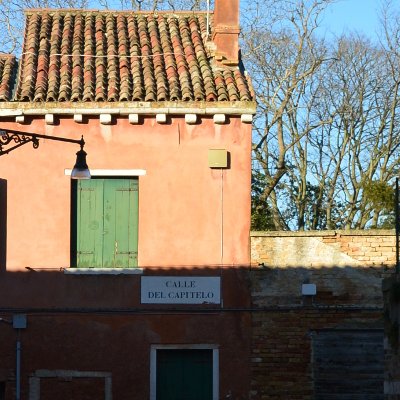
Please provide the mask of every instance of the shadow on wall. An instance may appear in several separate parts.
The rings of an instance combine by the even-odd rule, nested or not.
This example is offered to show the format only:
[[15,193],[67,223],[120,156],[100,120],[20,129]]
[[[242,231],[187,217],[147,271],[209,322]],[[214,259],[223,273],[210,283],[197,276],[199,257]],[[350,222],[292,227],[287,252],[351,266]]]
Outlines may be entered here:
[[[220,398],[244,399],[251,390],[253,400],[313,398],[317,400],[368,399],[383,400],[385,371],[383,299],[381,287],[382,277],[392,272],[382,267],[327,267],[309,268],[302,266],[288,268],[206,266],[202,267],[147,267],[135,275],[84,275],[37,269],[3,273],[0,280],[0,317],[11,321],[14,313],[27,313],[28,327],[22,334],[22,347],[24,352],[23,395],[30,391],[28,374],[34,371],[35,384],[40,385],[40,399],[69,399],[73,389],[80,392],[80,399],[102,398],[91,390],[100,389],[97,378],[80,373],[90,371],[104,371],[118,378],[112,383],[113,397],[149,398],[150,352],[155,343],[161,350],[179,350],[188,345],[219,345],[219,382]],[[214,304],[182,304],[142,302],[142,294],[148,289],[160,294],[171,287],[157,283],[160,277],[180,278],[221,277],[221,302]],[[10,335],[0,342],[0,383],[3,372],[6,388],[13,385],[15,337],[0,328],[0,335]],[[315,285],[315,294],[303,295],[303,285]],[[187,293],[196,286],[178,285],[177,292]],[[126,354],[134,354],[140,362],[126,363]],[[152,277],[154,286],[147,286],[142,283]],[[46,352],[43,352],[43,337],[46,337]],[[60,380],[60,370],[66,379]]]
[[[21,398],[35,400],[68,400],[75,398],[82,400],[111,400],[111,386],[113,399],[149,399],[151,391],[168,384],[167,393],[180,387],[168,371],[190,370],[182,380],[187,386],[194,384],[196,388],[219,388],[220,398],[245,399],[250,390],[251,318],[246,310],[250,308],[247,268],[172,268],[147,268],[142,274],[112,275],[84,275],[64,274],[63,270],[52,271],[35,269],[2,273],[0,277],[0,319],[12,322],[15,314],[26,314],[27,328],[21,330]],[[141,303],[142,278],[158,278],[166,276],[175,283],[183,283],[175,286],[152,283],[148,290],[173,291],[177,293],[207,293],[207,283],[200,284],[200,278],[221,278],[223,285],[215,285],[215,292],[222,290],[223,303],[207,304],[163,304]],[[0,380],[3,384],[4,399],[12,399],[15,384],[16,334],[12,327],[0,322]],[[127,359],[127,355],[134,355],[135,360]],[[222,305],[232,310],[224,312]]]
[[0,271],[6,271],[6,254],[7,232],[7,180],[3,179],[0,179]]

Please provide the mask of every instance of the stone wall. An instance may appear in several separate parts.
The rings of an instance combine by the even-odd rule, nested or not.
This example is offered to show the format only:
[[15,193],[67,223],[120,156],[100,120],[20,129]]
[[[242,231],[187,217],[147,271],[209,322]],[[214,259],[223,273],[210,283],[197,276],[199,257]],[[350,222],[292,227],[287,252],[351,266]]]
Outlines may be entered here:
[[262,264],[275,267],[303,266],[307,267],[332,266],[367,266],[392,267],[395,263],[395,234],[393,230],[361,230],[357,231],[323,231],[289,232],[251,232],[251,259],[253,264]]
[[[252,267],[250,273],[253,306],[252,365],[252,400],[279,399],[298,400],[351,398],[358,399],[384,399],[384,369],[383,348],[373,344],[383,342],[384,331],[382,278],[392,275],[395,262],[395,231],[329,231],[325,232],[252,232],[251,241]],[[315,284],[317,294],[308,296],[302,294],[303,284]],[[320,343],[328,343],[324,353],[328,360],[321,361]],[[332,394],[325,391],[330,387],[334,387]],[[368,354],[368,360],[363,359],[363,353]]]

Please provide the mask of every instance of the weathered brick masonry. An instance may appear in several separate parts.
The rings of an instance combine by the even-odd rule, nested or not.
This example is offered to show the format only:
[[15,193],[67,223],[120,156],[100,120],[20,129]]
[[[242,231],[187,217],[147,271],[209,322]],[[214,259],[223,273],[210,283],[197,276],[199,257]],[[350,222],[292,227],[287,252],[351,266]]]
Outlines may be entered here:
[[[383,311],[382,278],[393,273],[395,261],[395,236],[392,230],[376,231],[276,232],[252,232],[251,239],[252,268],[250,273],[251,279],[253,309],[252,380],[252,399],[349,399],[383,399]],[[316,296],[303,296],[301,290],[304,283],[316,284]]]
[[300,232],[251,232],[251,253],[252,263],[256,264],[263,263],[267,266],[278,267],[297,267],[303,265],[307,267],[332,266],[366,266],[393,267],[395,263],[395,235],[393,230],[365,230],[361,231],[322,231]]

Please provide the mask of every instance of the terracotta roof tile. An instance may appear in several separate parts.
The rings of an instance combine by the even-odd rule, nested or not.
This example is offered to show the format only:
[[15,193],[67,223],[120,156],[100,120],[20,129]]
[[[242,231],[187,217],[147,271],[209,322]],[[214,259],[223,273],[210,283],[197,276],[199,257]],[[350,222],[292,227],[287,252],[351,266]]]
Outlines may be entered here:
[[251,101],[254,97],[249,80],[239,69],[217,66],[206,47],[206,17],[204,13],[148,13],[71,10],[35,10],[27,12],[23,51],[15,97],[11,98],[10,81],[15,58],[0,56],[0,100],[64,102],[69,101],[90,101],[105,102],[128,101]]
[[13,76],[15,71],[16,60],[14,56],[7,54],[0,54],[0,100],[3,101],[8,100],[11,96]]

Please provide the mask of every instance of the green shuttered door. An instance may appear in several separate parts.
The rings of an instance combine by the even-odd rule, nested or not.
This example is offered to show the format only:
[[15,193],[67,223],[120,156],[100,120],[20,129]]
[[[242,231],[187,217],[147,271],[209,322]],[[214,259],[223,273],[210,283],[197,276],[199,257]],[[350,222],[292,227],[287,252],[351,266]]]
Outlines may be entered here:
[[85,268],[97,267],[110,268],[127,268],[137,266],[138,198],[138,179],[92,179],[78,181],[77,206],[77,266]]
[[213,396],[212,391],[213,380],[212,359],[212,350],[195,350],[184,349],[180,350],[157,350],[157,363],[156,382],[157,380],[156,396],[157,400],[212,400]]

